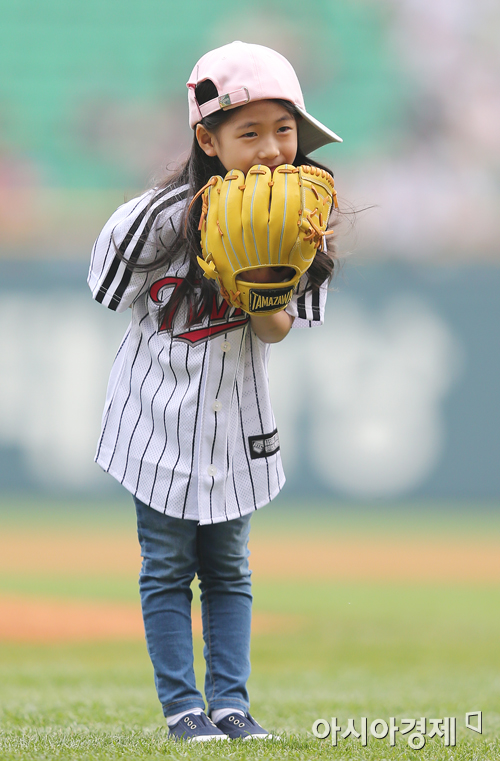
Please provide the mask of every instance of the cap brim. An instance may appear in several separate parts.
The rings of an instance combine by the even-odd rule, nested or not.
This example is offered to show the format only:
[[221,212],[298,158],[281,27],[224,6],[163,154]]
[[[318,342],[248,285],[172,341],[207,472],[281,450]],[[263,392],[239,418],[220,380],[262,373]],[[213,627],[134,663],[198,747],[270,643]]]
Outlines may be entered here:
[[328,128],[296,104],[294,104],[302,119],[299,123],[298,129],[299,135],[299,145],[303,153],[307,155],[309,153],[329,143],[338,142],[343,142],[342,138]]

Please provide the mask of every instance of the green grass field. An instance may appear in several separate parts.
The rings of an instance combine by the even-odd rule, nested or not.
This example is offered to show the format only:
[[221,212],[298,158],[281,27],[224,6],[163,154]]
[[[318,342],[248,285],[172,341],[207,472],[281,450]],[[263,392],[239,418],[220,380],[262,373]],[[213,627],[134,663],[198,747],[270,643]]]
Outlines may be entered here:
[[[416,583],[359,581],[341,583],[329,580],[295,582],[254,576],[254,611],[295,617],[297,624],[281,631],[254,634],[252,645],[252,677],[249,685],[254,716],[282,738],[275,741],[195,746],[169,742],[144,642],[139,641],[25,644],[0,642],[0,759],[170,759],[185,758],[270,759],[500,759],[500,578],[487,583]],[[436,531],[459,537],[473,536],[500,543],[500,520],[494,506],[431,506],[398,509],[322,508],[306,514],[293,507],[289,532],[319,536],[333,530],[348,535],[392,536],[395,543],[409,530],[425,539]],[[369,736],[366,748],[357,740],[340,738],[336,747],[311,735],[314,719],[336,717],[344,732],[348,718],[384,719],[457,717],[457,747],[444,747],[442,738],[428,738],[422,750],[412,750],[404,737],[396,735],[396,746]],[[132,576],[113,576],[101,584],[92,574],[60,577],[41,573],[13,580],[5,570],[0,576],[0,592],[27,593],[65,599],[138,600],[136,581]],[[106,531],[134,531],[130,509],[41,507],[6,504],[0,514],[5,532],[21,525],[40,526],[40,537],[53,526],[93,527],[99,535]],[[273,535],[280,543],[286,506],[282,502],[276,509],[266,508],[254,517],[254,538]],[[483,711],[483,735],[476,734],[463,726],[466,711]],[[197,673],[201,684],[203,675],[202,642],[196,638]]]

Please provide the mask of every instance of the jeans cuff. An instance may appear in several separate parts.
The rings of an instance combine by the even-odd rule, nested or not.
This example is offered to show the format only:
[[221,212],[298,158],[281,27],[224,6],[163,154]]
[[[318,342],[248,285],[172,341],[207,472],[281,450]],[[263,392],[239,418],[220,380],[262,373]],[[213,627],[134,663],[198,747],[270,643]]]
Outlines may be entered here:
[[201,708],[204,712],[205,706],[203,701],[198,700],[190,698],[182,700],[176,701],[163,705],[163,713],[165,717],[174,715],[183,711],[194,708]]
[[213,711],[219,709],[225,708],[229,708],[233,709],[238,708],[242,710],[247,714],[249,710],[249,703],[240,699],[236,698],[220,698],[209,702],[208,704],[207,715],[210,716]]

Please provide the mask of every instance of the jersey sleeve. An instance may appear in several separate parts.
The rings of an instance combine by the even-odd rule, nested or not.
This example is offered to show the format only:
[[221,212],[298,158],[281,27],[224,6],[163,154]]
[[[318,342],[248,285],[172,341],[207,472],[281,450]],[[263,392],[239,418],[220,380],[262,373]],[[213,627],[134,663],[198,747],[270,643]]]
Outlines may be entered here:
[[292,327],[295,328],[306,328],[323,325],[325,308],[328,290],[328,281],[326,280],[317,291],[305,290],[309,280],[306,272],[300,280],[297,290],[285,310],[289,314],[295,318]]
[[187,196],[188,185],[180,187],[149,191],[119,207],[108,221],[94,244],[88,277],[88,283],[95,300],[112,310],[121,312],[128,308],[148,287],[151,273],[142,271],[132,270],[127,266],[127,262],[134,264],[139,261],[148,264],[154,262],[159,250],[175,237]]

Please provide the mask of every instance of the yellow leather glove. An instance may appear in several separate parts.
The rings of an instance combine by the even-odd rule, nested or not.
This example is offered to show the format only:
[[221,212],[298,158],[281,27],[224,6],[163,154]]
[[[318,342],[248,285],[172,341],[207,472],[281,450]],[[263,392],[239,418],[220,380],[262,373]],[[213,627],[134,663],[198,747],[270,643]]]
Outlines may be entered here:
[[337,206],[333,177],[325,171],[315,167],[284,165],[277,167],[273,173],[266,166],[258,165],[251,168],[246,176],[239,170],[230,170],[224,178],[218,176],[212,177],[203,191],[200,225],[203,258],[197,257],[206,277],[217,279],[223,296],[231,304],[250,314],[271,314],[283,310],[291,299],[300,277],[306,272],[324,238],[332,205]]

